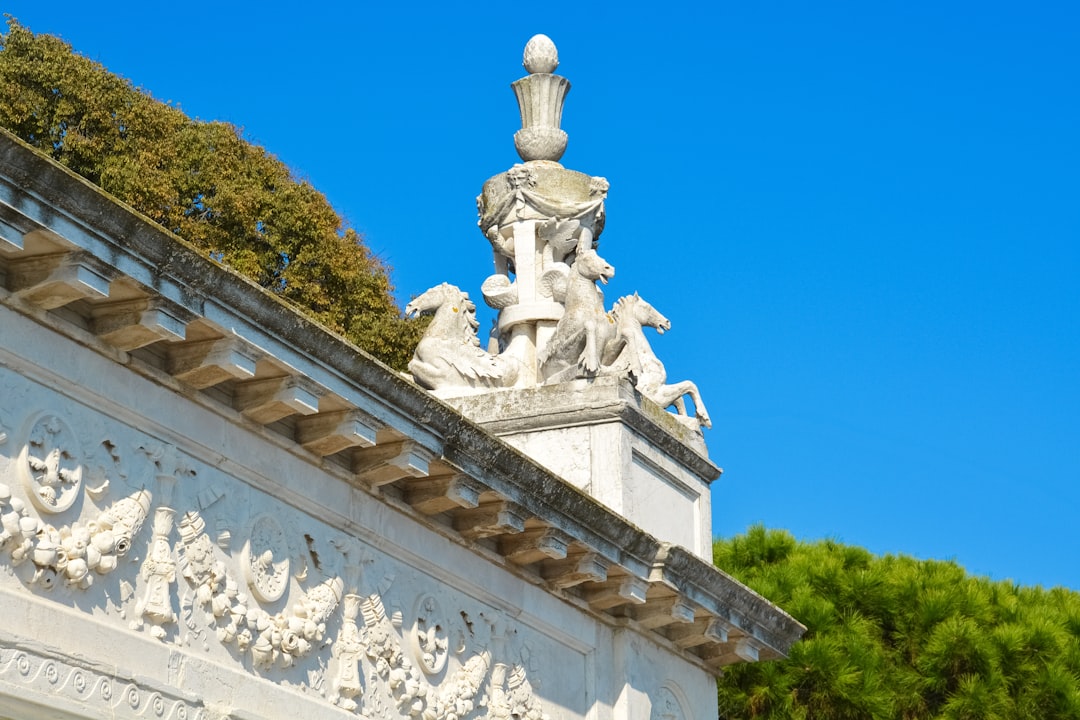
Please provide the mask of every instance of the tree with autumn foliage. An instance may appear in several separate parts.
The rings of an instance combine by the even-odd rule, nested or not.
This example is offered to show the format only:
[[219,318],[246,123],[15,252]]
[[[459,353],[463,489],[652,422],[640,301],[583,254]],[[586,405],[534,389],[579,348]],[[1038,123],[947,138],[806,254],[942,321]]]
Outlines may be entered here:
[[0,35],[0,125],[188,242],[202,252],[297,306],[300,310],[392,366],[403,369],[422,332],[422,325],[403,318],[391,294],[388,269],[371,255],[356,232],[346,226],[323,195],[264,150],[244,140],[235,126],[220,122],[203,122],[189,118],[177,107],[158,101],[97,63],[76,54],[66,42],[48,35],[36,35],[9,17],[6,35]]
[[971,576],[954,562],[924,561],[902,556],[876,556],[863,549],[830,541],[798,542],[787,532],[754,527],[747,534],[714,543],[714,562],[800,620],[809,629],[784,661],[733,665],[718,682],[721,719],[810,720],[1075,720],[1080,719],[1080,593],[1061,588],[1047,590]]

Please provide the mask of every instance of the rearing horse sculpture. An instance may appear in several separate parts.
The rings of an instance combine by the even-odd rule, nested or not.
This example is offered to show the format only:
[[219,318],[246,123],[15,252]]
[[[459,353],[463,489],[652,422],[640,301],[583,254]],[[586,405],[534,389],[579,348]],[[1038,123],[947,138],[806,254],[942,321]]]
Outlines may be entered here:
[[539,354],[542,376],[548,381],[562,381],[582,376],[592,377],[600,372],[605,344],[613,336],[614,325],[604,308],[603,292],[595,285],[597,280],[604,284],[614,275],[614,268],[604,260],[585,242],[580,242],[574,260],[566,279],[565,311],[548,343]]
[[500,388],[512,386],[519,374],[520,366],[516,359],[499,355],[493,355],[480,348],[477,334],[478,322],[475,316],[475,306],[466,293],[446,282],[430,289],[411,301],[405,308],[405,315],[412,316],[434,311],[434,317],[417,347],[408,367],[417,383],[430,390],[441,390],[449,388]]
[[605,364],[613,365],[621,364],[620,359],[625,358],[638,392],[665,408],[674,405],[679,415],[687,416],[684,395],[690,395],[694,403],[696,418],[702,426],[711,427],[711,421],[695,383],[688,380],[672,384],[666,384],[666,370],[663,363],[655,356],[642,328],[649,325],[662,334],[671,327],[670,321],[636,293],[619,299],[610,314],[615,320],[615,332],[605,348],[604,355]]

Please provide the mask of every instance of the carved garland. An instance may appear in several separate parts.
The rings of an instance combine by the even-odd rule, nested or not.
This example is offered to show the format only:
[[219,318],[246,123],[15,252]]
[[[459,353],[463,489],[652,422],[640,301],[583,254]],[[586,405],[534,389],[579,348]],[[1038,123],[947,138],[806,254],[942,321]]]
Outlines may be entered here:
[[[139,573],[141,592],[135,603],[131,629],[149,628],[151,636],[168,642],[170,626],[181,620],[173,608],[177,570],[193,589],[180,603],[185,625],[196,631],[192,610],[200,607],[219,642],[251,657],[254,668],[290,667],[319,648],[331,647],[333,677],[328,698],[340,707],[369,716],[384,716],[391,702],[396,713],[425,720],[463,720],[468,717],[546,719],[521,666],[493,660],[491,647],[481,647],[440,683],[434,684],[446,668],[451,647],[445,617],[435,596],[423,595],[415,603],[412,625],[407,630],[408,658],[400,632],[400,612],[388,619],[380,594],[344,593],[344,581],[335,575],[309,588],[284,610],[272,614],[258,605],[281,600],[289,588],[290,557],[286,535],[273,516],[256,517],[240,557],[243,585],[228,571],[220,542],[214,543],[198,510],[187,511],[178,521],[176,509],[162,503],[153,509],[152,534]],[[91,588],[95,576],[112,573],[129,550],[152,511],[152,492],[140,489],[106,507],[93,521],[54,525],[42,521],[8,486],[0,482],[0,553],[29,587],[49,591],[60,581],[76,591]],[[78,440],[60,417],[48,413],[35,420],[17,465],[34,508],[56,515],[75,505],[81,495],[83,466]],[[163,499],[170,503],[174,481],[196,475],[172,447],[138,446],[151,463]],[[55,685],[60,672],[81,695],[87,681],[84,671],[43,664],[31,673],[24,653],[3,657],[0,674],[11,672]],[[188,720],[201,716],[180,701],[153,694],[153,715]],[[341,606],[340,628],[333,640],[325,638],[326,624]],[[94,678],[94,691],[110,702],[111,680]],[[133,685],[123,692],[138,704],[141,692]],[[95,501],[106,493],[110,482],[105,478],[94,494]],[[310,674],[312,688],[321,692],[321,673]],[[122,579],[124,602],[135,590]],[[456,642],[454,652],[463,656],[467,646]],[[175,547],[171,541],[174,530],[180,535]]]

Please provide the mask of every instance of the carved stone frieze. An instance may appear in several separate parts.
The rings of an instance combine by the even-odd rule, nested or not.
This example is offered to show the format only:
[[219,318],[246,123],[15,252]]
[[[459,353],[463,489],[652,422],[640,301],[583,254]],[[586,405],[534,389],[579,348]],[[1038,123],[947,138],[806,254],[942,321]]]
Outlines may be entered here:
[[[198,647],[216,662],[234,661],[272,681],[305,686],[304,691],[364,717],[413,717],[425,720],[463,720],[513,716],[516,707],[535,720],[542,719],[524,672],[505,651],[505,640],[494,646],[490,628],[500,614],[432,589],[429,580],[386,557],[369,570],[377,579],[364,596],[361,567],[375,563],[373,549],[353,537],[314,537],[298,528],[298,513],[267,513],[249,491],[190,453],[88,414],[40,414],[15,419],[25,433],[15,456],[0,454],[0,478],[16,481],[0,485],[0,563],[43,603],[73,597],[118,632],[142,631],[172,648]],[[103,716],[113,708],[126,708],[123,714],[191,720],[205,712],[185,701],[57,663],[47,664],[0,650],[0,680],[6,672],[50,690],[100,694]],[[65,504],[67,490],[88,491],[64,511],[48,513],[33,499],[48,497],[40,488],[56,488],[54,498]],[[23,477],[20,468],[39,468],[32,485]],[[95,578],[113,572],[116,580],[96,584]],[[70,428],[89,426],[81,441]],[[237,536],[232,544],[220,540],[232,532]],[[80,485],[63,480],[78,476]]]

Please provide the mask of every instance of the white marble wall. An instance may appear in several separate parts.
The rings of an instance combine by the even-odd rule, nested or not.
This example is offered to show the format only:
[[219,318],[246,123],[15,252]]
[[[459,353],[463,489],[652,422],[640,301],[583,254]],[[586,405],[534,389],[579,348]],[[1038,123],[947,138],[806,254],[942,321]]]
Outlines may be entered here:
[[258,425],[213,409],[207,398],[155,382],[6,307],[0,307],[0,480],[0,617],[0,716],[31,717],[293,718],[350,714],[376,718],[649,718],[708,717],[716,711],[712,676],[632,629],[615,627],[514,571],[483,548],[422,523],[367,489],[348,483],[349,473],[325,460],[320,467],[288,441]]

